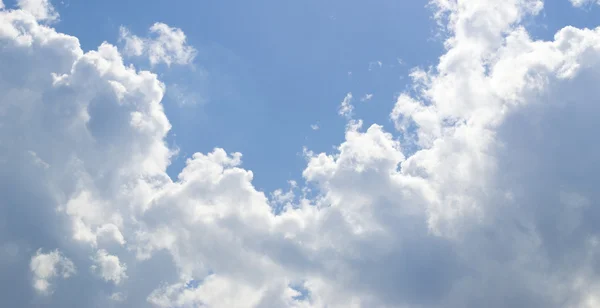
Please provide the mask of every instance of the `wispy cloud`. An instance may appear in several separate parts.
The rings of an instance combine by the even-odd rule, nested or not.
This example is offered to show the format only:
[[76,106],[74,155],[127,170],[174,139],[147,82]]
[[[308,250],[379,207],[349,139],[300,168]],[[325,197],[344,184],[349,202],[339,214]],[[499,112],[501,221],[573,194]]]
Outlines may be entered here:
[[351,118],[354,107],[351,103],[352,99],[353,98],[352,93],[347,93],[347,94],[341,103],[338,111],[339,115],[343,116],[347,118]]

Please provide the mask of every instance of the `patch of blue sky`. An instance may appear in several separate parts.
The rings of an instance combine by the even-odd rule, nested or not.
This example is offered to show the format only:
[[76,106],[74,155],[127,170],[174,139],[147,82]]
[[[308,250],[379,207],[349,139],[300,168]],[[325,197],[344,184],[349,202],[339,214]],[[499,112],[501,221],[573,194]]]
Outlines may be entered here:
[[598,20],[600,20],[600,6],[590,3],[578,8],[573,7],[569,0],[546,0],[544,3],[544,10],[527,23],[526,27],[533,39],[552,40],[556,32],[567,25],[574,26],[580,28],[595,28],[598,24]]
[[290,284],[289,287],[298,293],[298,294],[293,297],[293,300],[300,301],[307,300],[310,296],[310,292],[305,286],[304,288],[304,283],[300,283],[302,284]]
[[[169,89],[164,101],[166,112],[173,126],[168,142],[181,150],[168,172],[175,177],[193,152],[207,152],[216,147],[243,153],[244,167],[254,171],[256,187],[267,192],[286,187],[287,180],[301,181],[301,173],[306,164],[301,150],[306,147],[316,152],[333,152],[333,146],[343,141],[346,120],[337,115],[338,105],[348,92],[354,93],[355,118],[363,119],[366,127],[375,122],[392,129],[388,115],[395,101],[395,96],[406,88],[408,81],[407,74],[411,67],[432,65],[441,51],[441,43],[433,38],[435,28],[425,1],[394,1],[388,0],[366,1],[283,1],[269,0],[247,1],[144,1],[140,0],[120,1],[114,0],[100,1],[67,0],[54,4],[61,15],[61,22],[55,25],[59,30],[82,38],[82,47],[87,50],[96,48],[106,38],[115,38],[110,43],[117,43],[120,26],[126,26],[133,34],[144,36],[152,24],[158,21],[184,30],[189,43],[199,51],[193,69],[186,67],[154,67]],[[136,67],[148,68],[134,59]],[[81,14],[85,10],[95,15]]]

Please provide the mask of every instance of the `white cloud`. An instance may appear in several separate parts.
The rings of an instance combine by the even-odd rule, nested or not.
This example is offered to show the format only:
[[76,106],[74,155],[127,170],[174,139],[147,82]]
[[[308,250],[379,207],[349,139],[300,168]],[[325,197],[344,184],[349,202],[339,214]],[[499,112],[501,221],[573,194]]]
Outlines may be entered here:
[[352,93],[348,93],[345,97],[341,103],[338,111],[339,115],[343,116],[347,118],[351,118],[354,107],[351,103],[352,99],[353,98]]
[[143,38],[131,34],[129,30],[124,27],[120,27],[120,38],[124,43],[124,54],[130,56],[147,56],[152,65],[163,63],[169,66],[173,64],[184,65],[192,64],[197,52],[192,46],[187,45],[187,40],[186,36],[182,30],[178,28],[170,27],[163,23],[156,23],[149,28],[150,36]]
[[93,257],[94,264],[91,268],[94,272],[98,273],[105,281],[111,281],[116,284],[120,284],[123,280],[127,278],[127,273],[126,275],[127,268],[125,264],[121,263],[118,257],[113,255],[108,254],[107,250],[101,249],[96,252],[94,259]]
[[[344,140],[333,153],[306,153],[308,162],[303,175],[313,193],[304,193],[304,185],[274,192],[270,199],[252,185],[254,173],[242,168],[241,154],[218,149],[193,155],[175,181],[165,174],[172,152],[163,141],[171,128],[160,103],[166,90],[155,74],[125,66],[117,48],[105,43],[92,52],[82,52],[77,39],[40,24],[31,14],[0,10],[0,170],[0,242],[7,256],[0,257],[0,274],[12,280],[0,288],[0,297],[18,307],[31,306],[32,291],[53,295],[43,299],[46,307],[165,307],[208,305],[214,307],[507,307],[593,307],[599,301],[600,277],[597,273],[599,237],[596,177],[599,172],[600,147],[593,142],[600,110],[593,98],[599,96],[600,62],[600,29],[561,28],[552,41],[533,41],[518,23],[529,15],[539,13],[542,2],[529,0],[436,1],[438,19],[447,24],[447,50],[434,69],[413,71],[414,91],[401,94],[390,116],[399,132],[386,132],[380,124],[364,128],[360,120],[349,120]],[[23,253],[40,247],[57,247],[61,250],[25,257]],[[346,95],[339,112],[350,119],[352,94]],[[146,39],[142,39],[142,54],[149,53]],[[286,204],[277,213],[271,203]],[[75,273],[75,267],[95,269]]]
[[[59,18],[59,14],[58,14],[49,0],[17,0],[17,5],[22,9],[30,13],[37,19],[41,21],[48,21],[50,22],[55,21]],[[5,6],[0,2],[0,9]]]
[[600,1],[594,0],[569,0],[573,6],[578,7],[582,7],[586,5],[599,4],[600,4]]
[[126,243],[124,237],[118,227],[114,224],[109,223],[107,224],[101,225],[101,226],[97,228],[96,233],[97,237],[98,237],[105,240],[117,243],[121,245],[123,245]]
[[368,93],[364,95],[361,99],[362,102],[370,101],[373,97],[375,95],[371,94]]
[[192,307],[204,305],[208,305],[212,307],[255,307],[259,304],[261,296],[261,290],[253,289],[243,285],[237,285],[235,281],[227,280],[214,276],[208,276],[199,288],[193,288],[187,287],[187,283],[179,283],[167,286],[156,290],[149,296],[148,301],[155,306],[167,308],[175,306],[180,307]]
[[143,39],[139,37],[132,34],[128,29],[124,27],[120,27],[120,39],[124,41],[125,45],[124,46],[123,51],[125,55],[134,56],[142,56],[146,48],[146,44],[147,42]]
[[50,167],[49,164],[48,164],[40,158],[38,157],[36,153],[32,151],[28,151],[28,154],[32,156],[31,157],[34,163],[44,169],[46,169]]
[[33,274],[33,286],[35,290],[43,294],[48,294],[52,292],[52,288],[51,281],[56,277],[67,279],[77,272],[72,261],[64,256],[63,256],[61,252],[57,250],[47,253],[43,253],[40,248],[31,259],[30,264],[30,269]]
[[317,124],[311,124],[310,126],[312,130],[316,130],[315,131],[320,129],[319,125]]

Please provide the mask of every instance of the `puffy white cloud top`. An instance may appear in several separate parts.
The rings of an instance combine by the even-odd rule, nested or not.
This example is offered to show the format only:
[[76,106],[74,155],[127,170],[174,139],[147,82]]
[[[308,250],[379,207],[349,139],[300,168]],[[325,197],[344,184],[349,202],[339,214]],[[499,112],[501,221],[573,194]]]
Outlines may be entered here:
[[[253,173],[242,168],[241,155],[220,149],[193,155],[175,181],[165,174],[172,152],[164,142],[171,127],[161,104],[165,88],[156,75],[124,64],[119,49],[105,42],[97,50],[83,52],[77,39],[42,24],[53,12],[47,1],[21,1],[21,10],[0,10],[0,275],[6,278],[0,292],[3,307],[491,307],[600,308],[600,191],[596,185],[600,169],[600,147],[595,139],[600,113],[600,29],[562,28],[551,41],[532,40],[519,22],[529,15],[539,13],[544,5],[539,0],[435,0],[436,18],[447,30],[446,51],[435,68],[413,71],[414,90],[400,95],[390,115],[398,131],[388,133],[379,125],[363,128],[360,120],[349,120],[344,141],[333,154],[306,152],[308,162],[302,176],[317,189],[317,195],[278,191],[271,196],[283,209],[275,212],[268,197],[252,185]],[[163,44],[126,35],[129,53],[148,54],[151,62],[179,63],[190,51],[179,52],[184,33],[159,23],[152,28],[160,36],[175,31],[175,38]]]
[[31,260],[30,265],[31,272],[33,273],[34,277],[33,285],[36,290],[42,293],[51,293],[49,280],[57,276],[59,276],[66,279],[77,272],[72,261],[62,255],[58,250],[45,254],[38,250]]
[[[35,16],[38,20],[43,21],[54,21],[58,19],[58,14],[55,10],[52,4],[47,0],[16,0],[19,7]],[[2,3],[0,3],[0,7],[4,7]]]

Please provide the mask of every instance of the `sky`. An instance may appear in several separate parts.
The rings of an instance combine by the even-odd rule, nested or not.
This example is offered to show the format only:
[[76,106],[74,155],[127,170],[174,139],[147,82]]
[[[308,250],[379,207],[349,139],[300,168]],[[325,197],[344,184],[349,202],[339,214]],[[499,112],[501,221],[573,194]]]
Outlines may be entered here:
[[600,210],[598,184],[600,147],[595,141],[600,107],[597,100],[600,68],[600,2],[589,0],[274,1],[0,0],[0,277],[0,306],[15,307],[457,307],[513,307],[600,308]]
[[[168,172],[175,177],[185,164],[185,159],[197,151],[207,152],[217,146],[244,153],[244,165],[257,172],[254,185],[268,191],[287,186],[286,181],[302,179],[300,175],[306,163],[302,155],[303,147],[330,152],[333,145],[342,141],[346,120],[337,116],[338,105],[349,91],[358,99],[377,92],[367,106],[356,106],[365,122],[391,125],[388,115],[397,95],[407,87],[407,74],[413,66],[434,64],[442,48],[440,40],[434,37],[436,28],[425,1],[385,1],[348,5],[346,1],[303,1],[299,2],[261,1],[236,1],[232,2],[190,1],[177,4],[166,1],[144,2],[142,14],[139,1],[69,1],[55,6],[60,9],[61,21],[56,28],[80,38],[83,50],[94,49],[105,40],[117,44],[120,26],[125,26],[137,35],[145,35],[151,25],[158,21],[184,30],[188,43],[199,51],[191,67],[155,68],[163,77],[163,81],[178,85],[164,101],[165,110],[173,126],[169,141],[181,150]],[[133,62],[141,68],[149,68],[143,60]],[[275,142],[279,146],[269,151],[263,149]],[[91,10],[95,14],[81,14]],[[191,130],[203,133],[190,134]]]

